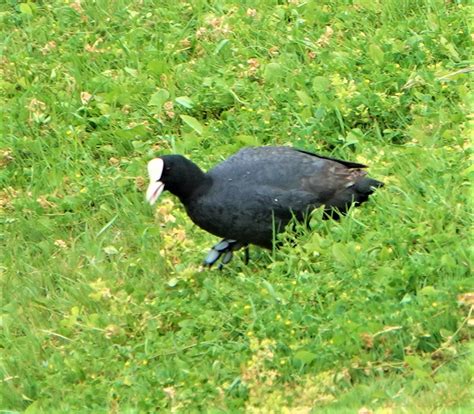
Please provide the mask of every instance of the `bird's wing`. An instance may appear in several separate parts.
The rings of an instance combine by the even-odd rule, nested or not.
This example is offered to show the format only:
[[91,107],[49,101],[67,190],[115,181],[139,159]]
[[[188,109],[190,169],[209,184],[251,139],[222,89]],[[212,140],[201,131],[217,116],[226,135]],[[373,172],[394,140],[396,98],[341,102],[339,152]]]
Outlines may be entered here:
[[348,168],[367,168],[367,166],[363,164],[342,160],[336,158],[324,156],[319,155],[314,153],[299,149],[294,149],[297,151],[305,154],[323,159],[334,161],[347,167]]
[[[250,191],[272,193],[271,197],[284,200],[284,205],[289,208],[296,209],[295,203],[301,203],[310,201],[312,205],[331,204],[331,200],[342,192],[353,186],[367,174],[361,169],[364,165],[330,158],[286,147],[257,147],[255,148],[245,148],[211,170],[209,174],[219,176],[219,181],[231,185],[234,180],[242,187],[239,193]],[[276,193],[280,197],[273,197]]]

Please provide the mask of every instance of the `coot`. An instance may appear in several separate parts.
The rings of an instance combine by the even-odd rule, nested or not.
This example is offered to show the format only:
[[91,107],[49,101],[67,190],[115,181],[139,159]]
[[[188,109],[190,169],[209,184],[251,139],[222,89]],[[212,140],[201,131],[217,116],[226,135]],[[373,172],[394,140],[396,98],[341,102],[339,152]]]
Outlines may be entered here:
[[261,147],[244,148],[206,173],[188,159],[180,155],[165,155],[150,161],[148,167],[150,182],[146,195],[148,202],[154,204],[163,190],[168,190],[180,199],[192,221],[205,230],[224,239],[212,247],[204,261],[205,265],[211,266],[221,257],[221,266],[231,260],[233,251],[245,247],[248,261],[248,245],[252,244],[266,248],[272,248],[275,233],[282,231],[292,218],[302,220],[315,208],[323,205],[326,216],[331,217],[346,212],[352,203],[359,204],[367,200],[370,194],[384,183],[366,176],[365,165],[323,156],[288,147],[265,146]]

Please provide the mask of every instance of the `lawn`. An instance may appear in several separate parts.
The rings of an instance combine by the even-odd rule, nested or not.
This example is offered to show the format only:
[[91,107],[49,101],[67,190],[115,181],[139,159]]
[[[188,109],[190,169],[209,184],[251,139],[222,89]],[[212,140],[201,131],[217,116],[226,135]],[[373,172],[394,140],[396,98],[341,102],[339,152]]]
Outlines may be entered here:
[[[469,115],[471,39],[468,2],[455,0],[193,1],[59,0],[28,2],[5,0],[0,3],[1,134],[0,165],[0,242],[1,308],[0,413],[298,413],[472,413],[473,329],[474,284],[469,272],[472,255],[472,204]],[[241,253],[222,271],[201,269],[200,262],[217,238],[193,226],[176,197],[164,193],[155,209],[145,203],[146,163],[157,154],[180,153],[207,169],[246,145],[287,145],[367,164],[371,176],[387,184],[365,204],[337,222],[320,220],[321,212],[314,212],[311,231],[283,234],[283,247],[272,252],[252,247],[250,264],[245,265]]]

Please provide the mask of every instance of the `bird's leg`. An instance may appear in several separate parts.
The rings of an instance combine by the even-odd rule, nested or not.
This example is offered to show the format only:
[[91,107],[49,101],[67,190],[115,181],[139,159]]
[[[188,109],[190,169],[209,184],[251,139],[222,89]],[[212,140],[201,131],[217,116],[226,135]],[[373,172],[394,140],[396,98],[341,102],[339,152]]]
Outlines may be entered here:
[[247,265],[248,265],[250,257],[249,254],[249,247],[248,245],[244,247],[244,264]]
[[[237,250],[244,246],[242,243],[235,240],[229,239],[223,239],[218,243],[211,248],[204,260],[203,265],[210,267],[214,264],[221,258],[221,263],[218,265],[220,270],[226,264],[230,262],[233,256],[233,251]],[[246,245],[246,251],[249,249]]]

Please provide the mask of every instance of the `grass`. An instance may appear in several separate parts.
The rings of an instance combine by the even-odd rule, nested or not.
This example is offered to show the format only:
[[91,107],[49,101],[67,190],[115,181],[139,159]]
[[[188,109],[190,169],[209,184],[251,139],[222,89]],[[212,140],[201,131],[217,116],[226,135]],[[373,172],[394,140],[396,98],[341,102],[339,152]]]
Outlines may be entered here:
[[[473,170],[469,160],[469,8],[464,1],[417,0],[413,1],[192,1],[51,1],[21,2],[6,0],[0,5],[2,118],[0,186],[2,317],[1,321],[0,412],[75,412],[342,413],[472,413],[472,303],[473,282],[470,275],[472,207],[469,180]],[[248,267],[238,257],[222,272],[198,268],[204,254],[216,238],[194,227],[175,198],[163,196],[156,212],[144,203],[146,162],[156,154],[179,152],[207,169],[244,145],[285,144],[370,164],[370,175],[387,183],[369,202],[338,222],[321,222],[315,212],[313,232],[302,231],[295,248],[291,242],[273,253],[254,248]]]

